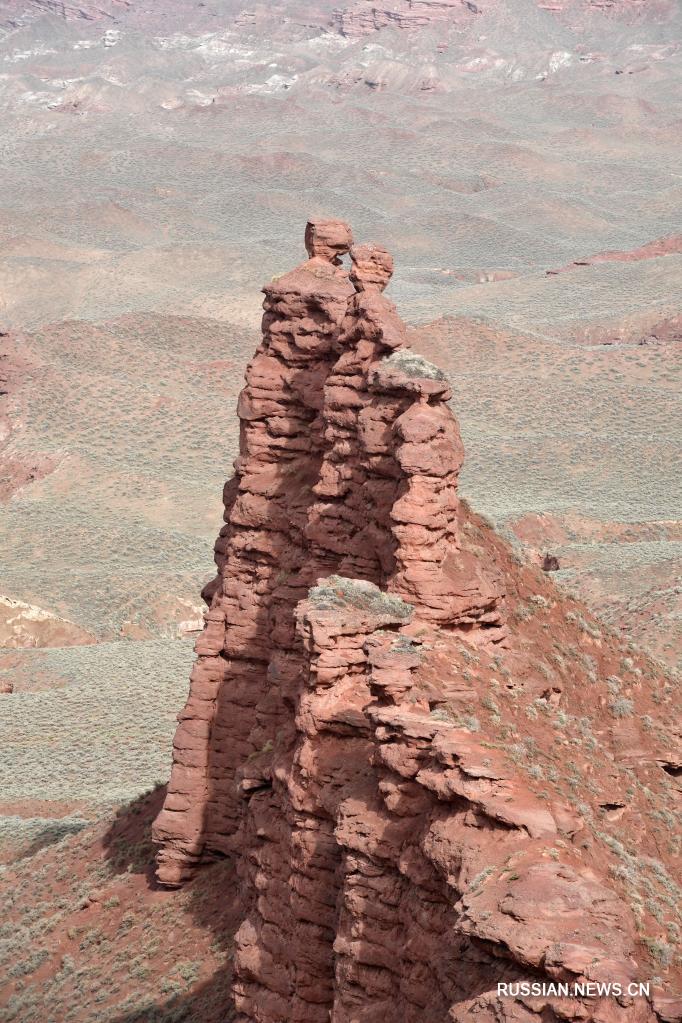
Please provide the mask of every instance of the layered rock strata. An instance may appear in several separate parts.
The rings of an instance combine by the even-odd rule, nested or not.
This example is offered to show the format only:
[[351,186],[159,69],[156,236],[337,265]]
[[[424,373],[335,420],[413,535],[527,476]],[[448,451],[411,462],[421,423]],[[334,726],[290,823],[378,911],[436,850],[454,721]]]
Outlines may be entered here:
[[[446,404],[451,392],[440,371],[405,351],[405,330],[392,303],[381,294],[392,273],[391,256],[378,246],[353,246],[348,226],[335,221],[316,221],[306,227],[307,262],[264,287],[263,341],[247,369],[246,386],[239,397],[240,455],[225,490],[225,522],[215,547],[218,576],[203,592],[209,606],[191,679],[190,694],[175,737],[173,766],[168,797],[154,833],[162,843],[159,876],[166,883],[182,882],[202,856],[233,850],[243,802],[234,781],[237,767],[291,725],[291,708],[303,663],[303,651],[295,636],[294,609],[317,578],[337,571],[380,584],[417,602],[419,616],[446,625],[484,631],[489,642],[503,640],[499,583],[458,554],[456,482],[463,454],[456,422]],[[350,275],[339,263],[344,252],[353,256]]]
[[[559,1020],[638,1023],[655,1019],[650,1003],[642,997],[499,995],[496,983],[617,982],[623,989],[641,975],[632,912],[607,882],[606,860],[588,861],[574,842],[585,828],[587,810],[527,783],[505,750],[501,708],[490,692],[480,702],[492,718],[489,737],[469,709],[479,700],[468,665],[487,663],[498,673],[510,644],[502,547],[488,543],[456,493],[463,452],[445,375],[408,349],[404,325],[383,292],[392,272],[392,257],[378,245],[354,245],[346,224],[316,220],[305,230],[309,260],[265,287],[263,340],[248,368],[238,407],[242,433],[234,477],[225,487],[225,524],[216,543],[217,578],[203,591],[209,608],[176,738],[168,795],[154,827],[161,884],[180,885],[204,860],[231,854],[243,883],[243,922],[236,935],[233,988],[239,1023],[378,1023],[390,1018],[405,1023],[555,1023]],[[530,719],[560,703],[564,686],[521,651],[515,663]],[[611,777],[594,789],[603,806],[615,805]],[[658,1018],[672,1020],[676,1008],[667,1001]],[[550,607],[551,599],[538,594],[535,607]]]
[[240,448],[235,477],[224,486],[225,522],[214,548],[218,574],[202,594],[209,604],[205,628],[196,645],[197,659],[190,681],[190,694],[174,740],[174,760],[168,795],[154,832],[163,844],[158,875],[166,884],[184,880],[203,853],[223,854],[232,849],[243,802],[234,782],[237,767],[273,737],[277,714],[276,703],[288,680],[297,676],[296,656],[290,653],[294,633],[292,609],[309,586],[309,554],[304,532],[323,453],[323,386],[337,355],[335,347],[352,288],[346,271],[337,266],[339,255],[350,248],[350,234],[343,224],[310,224],[306,233],[309,261],[265,287],[263,340],[247,369],[247,385],[239,397]]

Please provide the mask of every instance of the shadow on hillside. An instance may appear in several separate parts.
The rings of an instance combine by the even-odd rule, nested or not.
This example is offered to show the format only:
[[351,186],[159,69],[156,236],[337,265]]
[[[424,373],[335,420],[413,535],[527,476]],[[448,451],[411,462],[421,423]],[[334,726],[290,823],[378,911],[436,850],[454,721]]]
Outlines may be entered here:
[[209,981],[182,995],[173,996],[159,1005],[164,996],[160,995],[158,1001],[150,1000],[141,1004],[139,1008],[115,1017],[108,1017],[109,1023],[232,1023],[236,1014],[231,1002],[231,986],[232,976],[230,968],[216,973]]
[[[234,935],[243,918],[243,904],[237,887],[233,860],[227,859],[202,867],[195,878],[176,891],[168,891],[168,900],[178,899],[178,910],[192,918],[194,925],[207,933],[208,942],[219,957],[225,956],[226,962],[209,980],[180,993],[158,994],[143,1001],[134,1009],[111,1018],[108,1023],[230,1023],[234,1016],[231,997],[232,972],[229,960],[234,946]],[[167,786],[159,786],[120,809],[103,842],[106,858],[116,873],[133,873],[144,876],[150,892],[161,890],[155,879],[155,848],[151,839],[151,826],[164,801]]]
[[113,824],[102,840],[107,860],[116,873],[129,873],[144,874],[149,888],[153,890],[157,887],[154,870],[154,856],[155,848],[151,839],[151,824],[160,810],[166,795],[166,785],[158,785],[153,789],[118,809]]
[[80,821],[69,820],[65,821],[57,817],[53,821],[46,823],[44,831],[35,837],[27,846],[20,848],[17,854],[8,859],[8,863],[17,863],[30,858],[40,851],[59,842],[70,835],[77,834],[91,823],[87,818]]

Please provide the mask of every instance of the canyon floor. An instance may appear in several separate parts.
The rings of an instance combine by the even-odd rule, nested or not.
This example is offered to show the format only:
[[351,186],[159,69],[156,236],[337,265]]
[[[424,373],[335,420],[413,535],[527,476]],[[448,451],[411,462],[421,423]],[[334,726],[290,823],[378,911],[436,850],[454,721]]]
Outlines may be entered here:
[[[547,554],[563,602],[579,596],[607,625],[670,669],[679,669],[682,650],[680,403],[682,255],[680,150],[682,22],[677,4],[558,2],[551,11],[530,0],[462,6],[453,22],[379,24],[360,2],[333,15],[334,4],[138,3],[61,4],[0,0],[0,747],[0,862],[25,899],[2,930],[4,965],[12,973],[0,1018],[120,1022],[222,1019],[236,909],[210,900],[213,883],[229,886],[229,864],[216,864],[180,894],[149,887],[150,825],[169,771],[175,716],[182,705],[202,611],[200,589],[213,574],[212,547],[221,519],[221,491],[239,447],[234,405],[259,335],[261,285],[302,259],[301,226],[311,214],[351,220],[358,238],[387,245],[397,261],[389,293],[410,325],[410,343],[449,374],[466,453],[459,490],[535,572]],[[51,978],[53,1007],[21,994],[21,985],[38,990]],[[51,934],[33,961],[22,945]]]

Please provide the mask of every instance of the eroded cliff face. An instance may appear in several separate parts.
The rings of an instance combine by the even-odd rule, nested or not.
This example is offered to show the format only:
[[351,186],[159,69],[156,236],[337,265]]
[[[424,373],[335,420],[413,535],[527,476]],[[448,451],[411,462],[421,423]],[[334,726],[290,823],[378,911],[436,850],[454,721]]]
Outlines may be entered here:
[[[648,975],[638,937],[649,931],[651,942],[673,921],[667,868],[657,857],[645,884],[661,890],[661,909],[629,901],[612,881],[628,853],[603,815],[628,804],[631,825],[647,845],[643,789],[671,799],[657,749],[672,736],[614,724],[604,700],[592,697],[603,735],[602,770],[595,770],[585,739],[588,718],[577,716],[588,670],[609,673],[620,656],[579,612],[568,618],[549,582],[510,561],[509,550],[477,521],[456,493],[463,450],[444,374],[408,350],[404,326],[383,291],[392,273],[392,257],[378,245],[354,246],[346,224],[318,220],[306,228],[307,263],[265,286],[263,341],[248,368],[239,406],[241,441],[235,476],[225,487],[225,524],[216,545],[217,577],[203,594],[210,605],[176,738],[168,796],[155,825],[160,883],[179,885],[205,860],[229,854],[243,882],[243,922],[236,935],[234,998],[240,1021],[370,1023],[382,1021],[644,1021],[656,1018],[652,1002],[640,997],[497,996],[497,982],[590,980],[626,984]],[[586,776],[584,803],[548,779],[571,753]],[[646,697],[639,672],[628,682],[618,678],[609,691],[631,713]],[[678,1010],[669,993],[656,989],[658,1018],[670,1021]],[[551,635],[556,647],[551,669],[538,661]],[[635,795],[622,800],[623,769],[642,780],[628,782]],[[559,640],[568,630],[575,654],[562,654]],[[648,852],[663,855],[658,838]],[[533,734],[520,738],[521,720]]]

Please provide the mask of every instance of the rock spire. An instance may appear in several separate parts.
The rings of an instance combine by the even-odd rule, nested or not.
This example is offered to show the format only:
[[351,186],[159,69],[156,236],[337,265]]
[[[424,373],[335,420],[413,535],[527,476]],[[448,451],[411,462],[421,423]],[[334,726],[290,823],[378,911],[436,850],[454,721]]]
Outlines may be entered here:
[[[239,398],[240,453],[224,492],[225,522],[214,548],[218,574],[202,594],[209,604],[204,632],[197,642],[189,696],[175,737],[173,767],[167,800],[154,830],[161,847],[158,876],[165,883],[181,883],[202,857],[232,850],[244,807],[235,772],[256,751],[274,740],[276,729],[291,726],[291,714],[283,702],[295,699],[305,657],[295,630],[295,609],[317,579],[337,572],[354,579],[370,581],[413,602],[416,617],[467,630],[482,629],[490,642],[503,639],[502,595],[494,578],[488,578],[458,550],[456,483],[463,455],[458,426],[446,403],[452,394],[443,374],[407,349],[405,330],[393,303],[382,294],[394,270],[391,255],[379,245],[353,245],[349,226],[338,220],[311,220],[304,235],[309,260],[264,287],[263,339],[246,371],[246,384]],[[340,263],[347,252],[351,258],[350,273]]]

